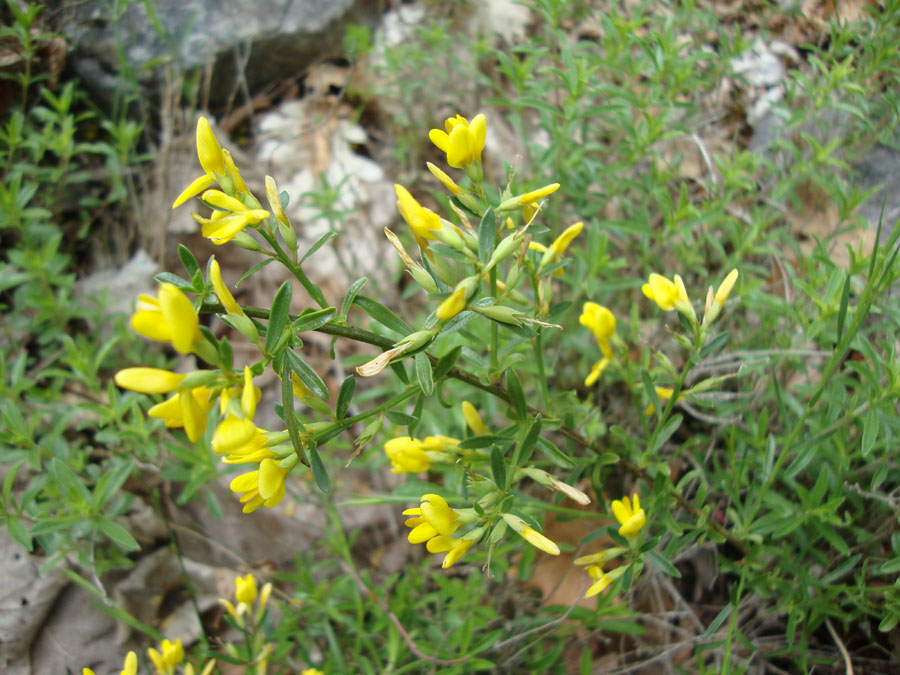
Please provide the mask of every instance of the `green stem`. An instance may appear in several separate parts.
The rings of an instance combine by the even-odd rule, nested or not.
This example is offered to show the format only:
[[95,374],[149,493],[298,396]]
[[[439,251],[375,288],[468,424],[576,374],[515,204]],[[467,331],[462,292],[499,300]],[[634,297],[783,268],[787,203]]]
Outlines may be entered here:
[[542,341],[542,328],[537,326],[536,335],[532,344],[534,350],[540,383],[540,388],[542,400],[541,402],[543,407],[548,408],[550,397],[544,363],[544,359]]
[[323,309],[329,306],[322,292],[305,274],[302,270],[299,264],[295,265],[282,248],[273,234],[266,228],[257,228],[260,233],[272,248],[279,261],[286,267],[301,284],[313,300]]
[[406,390],[382,403],[366,411],[351,417],[346,418],[324,429],[320,432],[316,433],[315,438],[329,437],[346,429],[356,423],[371,417],[385,410],[389,409],[407,399],[419,391],[419,386],[410,386]]
[[[491,339],[490,360],[492,376],[499,378],[499,332],[497,323],[494,321],[490,321],[491,333]],[[497,298],[497,276],[496,267],[492,267],[489,274],[491,297]]]
[[[746,555],[748,549],[743,540],[730,532],[712,518],[711,513],[704,513],[675,490],[675,486],[669,483],[667,488],[670,495],[680,507],[685,509],[717,535],[730,543],[739,551]],[[351,327],[329,323],[317,329],[317,332],[344,337],[387,349],[394,345],[394,340],[371,332]],[[454,366],[446,376],[458,380],[498,398],[506,403],[511,405],[511,398],[501,383],[491,384],[482,383],[477,377]],[[573,429],[562,425],[556,430],[562,435],[599,456],[612,450],[583,436]],[[632,476],[651,485],[655,482],[644,469],[620,457],[619,462],[623,469]],[[255,318],[268,319],[269,311],[261,308],[245,307],[244,313]],[[204,303],[200,312],[209,313],[225,313],[224,307],[217,303]],[[530,415],[540,414],[547,418],[551,418],[542,410],[529,405],[527,409]],[[434,363],[438,358],[429,355],[429,359]],[[291,320],[298,318],[292,315]],[[412,388],[413,393],[418,389]]]

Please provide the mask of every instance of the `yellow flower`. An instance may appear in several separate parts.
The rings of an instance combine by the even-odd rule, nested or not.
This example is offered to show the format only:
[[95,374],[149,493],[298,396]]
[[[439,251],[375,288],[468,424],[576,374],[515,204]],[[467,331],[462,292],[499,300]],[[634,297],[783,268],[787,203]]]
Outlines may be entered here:
[[587,571],[590,576],[596,580],[588,589],[584,597],[587,598],[595,596],[607,588],[614,579],[603,571],[601,567],[597,565],[594,565],[587,568]]
[[451,319],[465,309],[467,300],[466,295],[467,288],[461,285],[439,305],[436,311],[436,317],[441,321],[445,321]]
[[463,416],[471,431],[476,435],[489,435],[490,431],[483,421],[475,407],[469,401],[463,401],[461,405]]
[[429,240],[437,239],[433,233],[441,229],[442,225],[439,215],[429,209],[421,206],[403,186],[396,184],[394,186],[397,197],[397,209],[410,228],[418,244],[424,251],[427,247]]
[[464,190],[448,175],[435,165],[429,162],[425,162],[427,167],[434,177],[438,179],[453,195],[460,196],[464,194]]
[[249,573],[244,577],[238,576],[235,580],[235,599],[240,603],[251,605],[255,600],[258,594],[256,581],[253,575]]
[[218,261],[213,258],[210,264],[209,276],[213,286],[216,295],[228,314],[244,315],[243,311],[241,307],[235,300],[231,292],[225,284],[221,275],[220,267]]
[[690,302],[680,275],[675,274],[673,282],[655,272],[649,275],[648,283],[642,285],[642,291],[645,296],[656,303],[663,311],[669,311],[675,308],[683,313],[689,313]]
[[289,470],[280,466],[275,459],[263,459],[259,465],[259,469],[241,475],[233,479],[230,484],[231,491],[237,494],[241,494],[240,502],[244,504],[243,513],[251,513],[261,506],[271,508],[280,504],[285,495],[285,480]]
[[609,357],[604,357],[593,364],[590,372],[585,379],[584,384],[587,387],[592,386],[599,378],[612,361]]
[[226,455],[222,458],[222,462],[226,464],[237,464],[258,463],[265,459],[274,459],[276,455],[266,444],[269,439],[265,431],[260,429],[256,428],[255,433],[248,441],[238,446],[228,449]]
[[137,656],[134,651],[129,651],[124,661],[123,668],[120,672],[120,675],[137,675],[137,669],[138,665]]
[[392,439],[385,443],[384,449],[392,465],[392,473],[417,473],[428,470],[430,463],[429,458],[420,441],[410,437],[401,437]]
[[562,253],[566,250],[571,242],[583,229],[583,222],[579,221],[566,229],[551,245],[549,250],[553,252],[557,258],[561,257]]
[[233,188],[236,193],[251,194],[243,180],[230,152],[225,149],[222,150],[226,173],[231,180]]
[[612,351],[609,342],[615,333],[616,327],[616,318],[608,308],[593,302],[586,302],[583,307],[583,311],[578,321],[590,330],[594,335],[603,354],[606,358],[612,358]]
[[182,354],[190,353],[195,342],[201,339],[198,316],[191,302],[181,290],[171,283],[161,283],[157,298],[145,295],[139,296],[136,313],[131,317],[131,326],[138,333],[147,338],[162,341],[170,341],[175,349]]
[[445,131],[433,128],[429,133],[429,139],[442,151],[447,154],[447,163],[454,168],[462,168],[473,161],[481,162],[482,152],[484,147],[486,134],[486,117],[482,114],[478,114],[473,118],[471,123],[465,118],[459,115],[445,120]]
[[203,236],[210,239],[214,245],[221,245],[230,241],[247,226],[257,224],[270,216],[270,212],[259,208],[250,208],[238,199],[217,190],[208,190],[201,196],[204,201],[217,208],[207,220],[195,214],[191,215],[202,227],[201,231]]
[[518,204],[523,205],[527,205],[532,204],[540,200],[556,191],[560,187],[560,183],[552,183],[536,190],[528,192],[518,197],[517,200]]
[[165,401],[150,408],[148,415],[155,418],[163,419],[167,427],[173,428],[184,427],[189,440],[194,443],[203,435],[207,424],[207,415],[214,404],[212,390],[203,386],[180,391]]
[[403,511],[403,515],[413,516],[405,521],[405,525],[412,528],[408,536],[409,542],[413,544],[423,543],[439,535],[450,536],[461,526],[457,521],[460,515],[451,508],[441,496],[434,494],[426,494],[421,497],[419,508],[414,508]]
[[442,535],[438,535],[428,540],[426,544],[426,549],[431,553],[447,553],[442,563],[442,568],[446,569],[452,566],[462,558],[472,545],[473,541],[470,539],[463,539]]
[[[546,248],[539,264],[538,269],[539,274],[544,269],[557,262],[573,240],[583,229],[583,222],[579,221],[569,227],[560,234],[548,248]],[[559,275],[563,272],[559,270],[555,273]],[[538,251],[540,248],[535,247]]]
[[646,516],[644,511],[640,506],[638,494],[634,492],[632,504],[627,496],[623,497],[622,500],[614,500],[611,505],[613,514],[621,526],[618,533],[623,536],[630,537],[638,533],[644,525],[646,521]]
[[173,643],[166,638],[161,642],[160,651],[150,647],[147,652],[157,671],[158,675],[171,675],[175,672],[174,667],[180,663],[184,658],[184,650],[180,639]]
[[252,420],[230,414],[218,424],[211,443],[213,451],[219,454],[228,454],[250,442],[257,433],[257,428]]
[[707,298],[705,315],[704,316],[704,324],[712,323],[717,317],[721,311],[739,275],[738,270],[734,268],[726,277],[713,295],[711,286]]
[[739,275],[738,269],[733,269],[726,277],[724,281],[719,286],[715,294],[713,302],[720,305],[723,305],[727,299]]
[[302,671],[301,670],[301,675],[323,675],[325,674],[321,671],[315,668],[309,668]]
[[199,161],[204,171],[204,175],[194,180],[176,199],[172,206],[173,210],[188,200],[204,191],[216,182],[216,174],[225,176],[226,170],[223,151],[211,129],[208,121],[204,116],[198,120],[196,132],[196,143]]
[[115,383],[122,388],[146,394],[165,394],[176,390],[181,382],[187,376],[160,369],[144,367],[125,368],[117,372],[114,377]]
[[[130,651],[126,656],[123,668],[120,672],[120,675],[137,675],[137,657],[135,651]],[[85,667],[82,671],[82,675],[95,675],[93,670]]]
[[555,556],[560,554],[560,550],[557,544],[542,534],[530,527],[526,525],[519,533],[526,541],[536,548],[549,554]]
[[421,446],[425,451],[439,452],[454,448],[459,445],[460,440],[440,435],[437,436],[428,436],[421,442]]

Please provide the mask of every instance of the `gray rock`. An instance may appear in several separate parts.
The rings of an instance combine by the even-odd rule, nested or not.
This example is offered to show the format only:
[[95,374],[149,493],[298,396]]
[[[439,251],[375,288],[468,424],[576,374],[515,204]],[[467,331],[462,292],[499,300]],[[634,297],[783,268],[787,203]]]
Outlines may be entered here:
[[154,28],[154,18],[148,15],[146,3],[130,3],[117,21],[111,20],[103,2],[66,3],[57,1],[64,19],[59,29],[71,45],[69,62],[84,82],[101,99],[110,100],[117,84],[120,67],[117,48],[120,42],[125,60],[144,86],[151,90],[160,80],[159,62],[176,62],[179,72],[212,65],[210,97],[214,105],[230,99],[239,76],[245,79],[251,95],[272,82],[299,75],[312,61],[341,56],[344,28],[351,23],[375,24],[382,3],[369,0],[163,0],[152,2],[162,32]]

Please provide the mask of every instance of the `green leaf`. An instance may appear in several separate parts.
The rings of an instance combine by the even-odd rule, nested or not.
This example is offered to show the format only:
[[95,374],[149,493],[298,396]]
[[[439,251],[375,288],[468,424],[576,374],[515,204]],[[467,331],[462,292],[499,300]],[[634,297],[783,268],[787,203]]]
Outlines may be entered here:
[[386,327],[396,332],[402,336],[408,335],[414,332],[410,326],[391,310],[384,305],[366,296],[358,295],[354,298],[354,303],[374,319]]
[[507,482],[507,475],[504,454],[502,450],[495,444],[491,450],[490,458],[492,474],[495,482],[499,489],[505,491],[508,489]]
[[707,638],[714,634],[724,623],[729,617],[735,607],[730,603],[719,612],[706,629],[703,634],[703,638]]
[[125,552],[140,550],[140,545],[128,531],[127,529],[120,524],[112,520],[100,517],[94,521],[100,531],[108,537],[117,546]]
[[567,456],[555,445],[547,439],[540,437],[537,442],[538,447],[542,453],[551,461],[558,466],[562,468],[569,469],[575,468],[575,463]]
[[663,428],[659,431],[653,444],[649,451],[652,454],[657,452],[662,446],[675,432],[680,426],[683,420],[683,416],[679,414],[675,414],[667,422]]
[[681,574],[678,569],[654,550],[646,551],[646,557],[649,558],[658,569],[667,575],[674,578],[681,578]]
[[33,541],[19,519],[11,515],[6,518],[5,523],[9,535],[21,546],[29,552],[33,552]]
[[429,396],[434,392],[434,384],[431,363],[427,356],[423,351],[415,355],[414,360],[415,370],[418,383],[424,395]]
[[184,267],[188,277],[191,278],[200,270],[200,266],[192,252],[183,244],[179,244],[177,250],[178,256]]
[[331,480],[323,463],[316,447],[309,448],[309,458],[315,481],[320,490],[326,493],[330,491],[331,487]]
[[879,421],[876,409],[869,409],[866,415],[862,433],[861,446],[860,446],[862,457],[868,459],[874,447],[877,437],[879,429]]
[[80,476],[78,476],[68,467],[64,461],[57,457],[50,459],[49,467],[51,475],[60,490],[68,494],[71,498],[79,503],[85,504],[90,502],[90,495]]
[[646,369],[642,369],[641,374],[642,382],[644,390],[656,415],[661,415],[663,411],[660,406],[660,402],[659,397],[650,375]]
[[491,257],[495,244],[496,227],[493,209],[489,206],[485,211],[479,224],[478,233],[478,257],[480,265],[485,265]]
[[837,334],[836,343],[840,344],[843,334],[848,307],[850,286],[850,275],[845,273],[845,279],[842,291],[839,310],[837,320]]
[[165,272],[154,275],[155,280],[160,283],[171,283],[181,289],[192,290],[193,286],[191,283],[172,273]]
[[538,439],[542,426],[542,417],[539,413],[531,422],[524,434],[520,434],[520,441],[517,445],[513,455],[512,467],[525,466],[530,459]]
[[462,441],[457,447],[460,449],[476,449],[488,447],[494,444],[508,444],[512,443],[513,439],[501,436],[493,435],[481,435],[468,438]]
[[438,360],[434,367],[433,374],[433,380],[439,380],[447,375],[454,366],[460,355],[462,350],[461,345],[457,345]]
[[363,277],[358,279],[351,285],[346,294],[342,304],[338,320],[345,323],[349,309],[358,294],[368,281],[367,277]]
[[108,470],[101,474],[93,490],[92,505],[95,509],[99,509],[115,496],[130,475],[135,463],[130,459],[118,462],[111,471]]
[[510,397],[511,403],[518,419],[525,419],[527,416],[527,404],[520,380],[514,370],[509,370],[506,374],[506,379],[507,389]]
[[301,264],[332,238],[338,236],[338,233],[334,231],[329,231],[320,237],[306,252],[302,257],[300,261]]
[[409,426],[417,423],[418,419],[411,415],[395,410],[389,410],[385,412],[385,416],[393,423],[402,426]]
[[356,381],[354,376],[350,374],[343,382],[340,389],[335,410],[335,415],[338,420],[341,420],[345,417],[355,391]]
[[292,292],[290,282],[286,280],[278,290],[273,298],[266,335],[265,349],[267,353],[271,354],[279,342],[284,329],[288,324]]
[[323,399],[329,399],[329,392],[325,384],[319,375],[292,349],[287,349],[285,354],[292,370],[296,373],[303,384],[315,395]]
[[728,332],[722,332],[716,336],[706,344],[700,352],[700,358],[702,359],[710,356],[721,349],[727,342],[730,336]]
[[235,287],[239,286],[241,283],[263,268],[267,265],[274,261],[276,259],[270,257],[256,263],[246,272],[239,278],[235,284]]
[[296,334],[315,330],[326,324],[334,317],[336,311],[332,306],[318,311],[307,311],[300,315],[292,324],[292,331]]

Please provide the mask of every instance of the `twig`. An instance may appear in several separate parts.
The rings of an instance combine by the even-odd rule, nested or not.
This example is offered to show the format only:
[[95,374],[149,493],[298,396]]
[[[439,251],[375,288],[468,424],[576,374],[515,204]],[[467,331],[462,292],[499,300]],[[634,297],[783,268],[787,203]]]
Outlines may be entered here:
[[825,623],[828,630],[842,656],[845,666],[845,671],[846,675],[854,675],[853,665],[852,664],[849,653],[837,634],[829,618],[825,618]]
[[338,560],[341,568],[352,577],[360,590],[377,604],[390,620],[415,656],[438,665],[454,665],[468,661],[470,656],[453,659],[442,659],[425,654],[416,644],[409,635],[400,621],[390,609],[362,580],[353,568],[342,560]]
[[715,185],[719,184],[718,177],[713,168],[710,156],[704,143],[700,137],[695,133],[691,133],[690,137],[698,147],[705,165],[710,175],[711,182]]
[[575,601],[569,607],[563,615],[544,624],[535,627],[517,635],[502,641],[496,643],[491,647],[491,651],[499,651],[505,647],[522,640],[531,635],[548,629],[566,620],[582,598],[583,593],[585,590],[585,583],[582,579],[581,587]]
[[[670,482],[672,497],[680,507],[685,509],[721,537],[726,540],[744,556],[749,550],[745,542],[714,520],[710,514],[702,511],[676,491]],[[349,326],[328,323],[316,329],[317,332],[344,337],[388,349],[395,345],[396,340],[367,331]],[[473,375],[454,366],[446,376],[459,380],[496,397],[510,404],[511,398],[505,387],[498,383],[486,385]],[[585,437],[573,429],[561,425],[556,431],[583,447],[599,455],[607,453],[610,449]],[[619,463],[627,473],[650,484],[655,483],[645,469],[619,456]],[[248,317],[268,319],[269,310],[253,307],[245,307],[244,312]],[[225,313],[224,307],[218,303],[203,303],[200,313]],[[527,409],[529,414],[547,417],[546,412],[529,405]],[[433,364],[438,361],[436,357],[427,355]],[[292,322],[297,316],[289,316]]]

